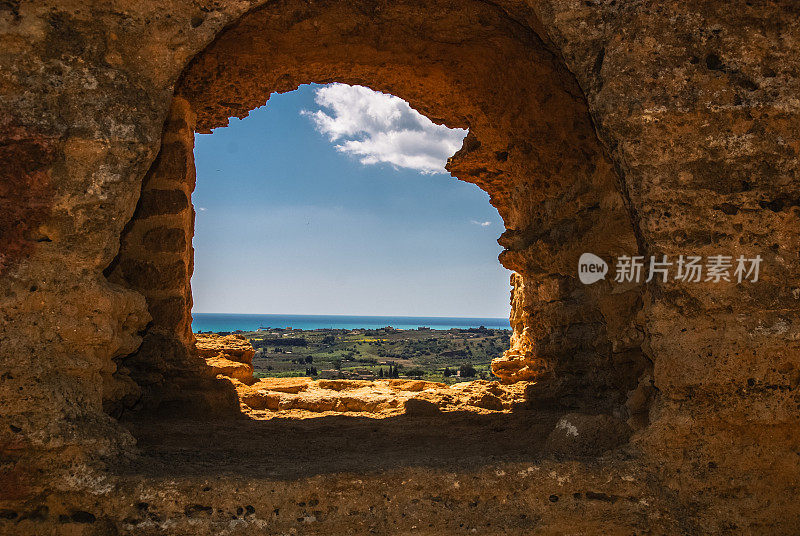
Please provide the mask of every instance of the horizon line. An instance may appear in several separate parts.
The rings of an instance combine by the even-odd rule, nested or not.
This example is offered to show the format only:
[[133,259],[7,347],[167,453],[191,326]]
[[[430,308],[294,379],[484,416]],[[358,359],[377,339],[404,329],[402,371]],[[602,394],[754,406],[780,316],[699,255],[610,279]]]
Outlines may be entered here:
[[329,314],[318,313],[314,314],[296,313],[228,313],[206,312],[191,312],[192,315],[198,314],[215,315],[242,315],[265,316],[304,316],[309,317],[313,316],[328,317],[334,316],[349,317],[362,317],[385,318],[445,318],[468,319],[484,319],[505,320],[510,321],[509,317],[481,316],[449,316],[433,315],[429,316],[425,315],[382,315],[360,314],[349,314],[345,313]]

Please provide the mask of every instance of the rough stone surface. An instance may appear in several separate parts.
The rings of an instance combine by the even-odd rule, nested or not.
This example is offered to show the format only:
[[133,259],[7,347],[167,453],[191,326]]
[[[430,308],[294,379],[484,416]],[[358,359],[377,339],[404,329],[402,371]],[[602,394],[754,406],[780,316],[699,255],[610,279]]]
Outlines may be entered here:
[[558,456],[584,456],[599,455],[627,442],[630,435],[630,428],[623,422],[609,415],[589,415],[572,413],[560,418],[552,432],[548,436],[545,448],[550,452]]
[[451,385],[433,382],[398,380],[313,380],[309,378],[265,378],[255,381],[242,380],[235,375],[240,373],[238,368],[232,367],[227,371],[210,358],[206,361],[216,369],[217,373],[238,380],[234,385],[237,389],[243,412],[251,417],[260,419],[281,417],[296,418],[325,415],[329,413],[362,413],[382,418],[404,413],[412,414],[425,413],[425,409],[453,411],[471,411],[478,415],[487,411],[509,411],[524,402],[524,386],[520,384],[500,387],[494,382],[478,380]]
[[195,345],[199,356],[203,358],[208,358],[221,356],[233,361],[248,365],[252,365],[252,360],[255,354],[255,351],[252,345],[244,336],[236,334],[230,335],[204,334],[197,334],[195,337]]
[[[0,308],[0,533],[199,534],[406,532],[757,534],[793,533],[800,522],[796,498],[800,469],[800,322],[798,52],[800,13],[793,2],[508,0],[479,1],[204,1],[86,3],[41,1],[0,3]],[[493,367],[505,382],[528,381],[526,407],[474,417],[439,411],[404,427],[402,419],[267,421],[241,419],[235,387],[204,364],[190,332],[193,214],[189,200],[194,184],[192,132],[216,128],[304,82],[360,83],[398,95],[437,122],[471,129],[463,147],[448,165],[453,175],[483,187],[505,221],[500,262],[512,270],[512,348]],[[609,260],[620,255],[762,255],[763,265],[759,283],[580,284],[576,279],[576,259],[587,250]],[[544,441],[560,418],[571,413],[612,415],[636,429],[629,443],[590,461],[548,459]],[[202,424],[185,417],[215,412],[229,418]],[[262,447],[269,441],[290,445],[292,457]],[[325,448],[332,444],[354,455],[332,460]],[[405,446],[399,454],[380,438]],[[303,447],[317,454],[297,460]]]
[[213,334],[198,334],[195,338],[195,345],[199,356],[203,358],[207,366],[211,367],[215,375],[220,375],[234,379],[246,385],[256,383],[253,374],[252,359],[255,352],[249,341],[241,335],[233,335],[221,336]]

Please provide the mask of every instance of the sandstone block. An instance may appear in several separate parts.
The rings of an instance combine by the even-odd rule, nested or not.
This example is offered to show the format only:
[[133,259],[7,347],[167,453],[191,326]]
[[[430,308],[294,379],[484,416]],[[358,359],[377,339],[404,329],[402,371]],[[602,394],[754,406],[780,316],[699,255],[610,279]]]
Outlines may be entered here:
[[258,389],[295,394],[308,389],[311,379],[306,377],[300,378],[261,378],[257,385]]
[[182,190],[175,189],[171,190],[144,190],[142,194],[137,211],[137,216],[142,219],[154,216],[178,214],[189,208],[189,200],[187,194]]
[[179,228],[157,227],[146,232],[142,239],[142,244],[147,250],[158,252],[171,252],[178,253],[186,251],[187,244],[186,241],[186,234],[184,230]]
[[494,411],[503,411],[503,402],[496,396],[490,393],[486,393],[476,399],[473,399],[470,404],[477,407]]
[[405,414],[412,416],[431,416],[439,414],[440,410],[438,406],[432,402],[422,399],[411,398],[406,400],[404,404]]

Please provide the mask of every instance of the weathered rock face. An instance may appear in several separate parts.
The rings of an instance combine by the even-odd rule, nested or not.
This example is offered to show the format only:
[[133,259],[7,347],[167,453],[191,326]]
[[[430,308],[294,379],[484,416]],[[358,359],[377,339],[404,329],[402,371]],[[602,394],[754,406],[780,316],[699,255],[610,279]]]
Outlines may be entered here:
[[[1,257],[0,392],[0,522],[16,533],[41,534],[60,519],[91,530],[137,532],[144,514],[127,511],[157,485],[169,490],[175,502],[160,504],[158,522],[179,523],[184,532],[214,532],[229,521],[227,499],[247,476],[230,476],[214,499],[221,516],[197,518],[202,472],[182,479],[114,476],[115,456],[135,453],[129,433],[113,418],[154,413],[237,411],[236,393],[200,359],[189,330],[193,179],[192,132],[208,130],[265,103],[271,92],[291,90],[303,83],[336,81],[365,85],[400,96],[436,121],[471,130],[448,169],[486,190],[506,223],[501,262],[512,270],[512,347],[494,368],[505,381],[537,379],[528,389],[528,406],[543,411],[616,414],[585,422],[627,422],[636,429],[625,461],[605,457],[588,467],[544,460],[538,467],[569,475],[571,496],[591,497],[585,489],[606,486],[581,505],[546,500],[559,479],[540,479],[533,489],[512,471],[486,485],[509,492],[491,513],[511,519],[508,504],[536,514],[518,526],[521,531],[547,526],[561,532],[791,532],[800,518],[794,499],[799,476],[800,260],[798,161],[798,12],[791,3],[731,5],[717,0],[683,2],[451,1],[192,2],[122,2],[113,5],[9,1],[0,5],[0,156]],[[576,280],[577,258],[587,250],[608,260],[627,255],[761,255],[763,272],[757,284],[660,282],[632,286],[605,281],[586,287]],[[449,512],[470,511],[472,483],[454,496]],[[404,526],[398,511],[372,507],[386,526]],[[344,533],[356,522],[330,513],[329,525]],[[454,532],[445,512],[432,507],[419,514],[440,516],[442,532]],[[420,495],[441,496],[442,479],[420,487]],[[238,531],[252,530],[255,517],[241,515]],[[258,519],[286,532],[294,522]],[[382,483],[369,481],[368,492],[381,497]],[[342,482],[331,476],[325,489],[341,489]],[[391,504],[416,505],[406,495]],[[398,469],[398,483],[415,471]]]
[[222,336],[211,334],[198,334],[196,338],[195,345],[199,356],[204,359],[207,365],[212,368],[215,375],[222,375],[236,380],[244,384],[251,384],[255,382],[253,375],[252,359],[255,352],[249,341],[241,335],[232,335]]
[[221,356],[233,361],[248,365],[252,365],[252,360],[255,354],[255,351],[251,343],[243,335],[235,334],[228,335],[208,334],[195,334],[195,343],[197,350],[199,356],[206,359]]
[[[303,418],[344,413],[384,418],[411,412],[408,406],[421,401],[437,411],[467,411],[479,414],[492,411],[511,411],[515,406],[524,402],[524,386],[520,384],[501,386],[494,382],[480,380],[448,386],[444,384],[419,380],[313,380],[309,378],[265,378],[254,382],[235,382],[244,413],[254,418]],[[240,380],[220,368],[217,373]]]

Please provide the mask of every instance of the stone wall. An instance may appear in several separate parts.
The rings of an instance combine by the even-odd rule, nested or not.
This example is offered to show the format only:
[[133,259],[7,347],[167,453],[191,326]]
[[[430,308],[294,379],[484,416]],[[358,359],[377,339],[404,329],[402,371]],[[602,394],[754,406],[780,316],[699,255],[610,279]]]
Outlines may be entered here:
[[798,5],[789,2],[733,4],[696,0],[688,3],[636,4],[545,2],[533,7],[585,92],[600,137],[621,172],[645,254],[740,255],[764,258],[758,284],[660,283],[649,286],[644,306],[648,353],[653,356],[658,402],[652,413],[653,423],[640,440],[650,456],[662,457],[664,485],[695,497],[692,513],[710,527],[719,526],[723,517],[731,530],[765,531],[777,519],[798,519],[793,500],[800,468],[796,455],[799,436],[800,305],[800,237],[798,233],[798,149],[797,50],[789,44],[798,38]]
[[141,194],[132,219],[122,232],[119,253],[104,272],[110,282],[135,290],[145,297],[152,320],[145,330],[141,346],[133,354],[117,357],[116,373],[106,380],[104,406],[108,413],[119,417],[125,410],[162,409],[173,406],[173,411],[188,412],[230,412],[239,407],[236,398],[224,382],[214,382],[214,375],[196,354],[191,326],[191,311],[192,299],[190,281],[193,268],[193,249],[191,244],[195,213],[190,198],[195,186],[194,147],[194,117],[185,100],[176,97],[172,103],[165,125],[160,152],[143,180]]
[[[355,2],[173,2],[116,3],[10,2],[0,3],[0,153],[4,160],[0,190],[0,301],[4,320],[0,325],[0,528],[22,533],[52,532],[61,517],[88,530],[125,528],[123,521],[157,487],[177,497],[158,514],[213,533],[211,517],[199,522],[180,506],[203,489],[204,475],[119,480],[113,469],[121,457],[137,457],[131,436],[113,417],[148,408],[224,408],[232,399],[198,368],[188,328],[191,262],[191,117],[200,131],[224,125],[230,115],[244,116],[275,91],[288,91],[307,81],[359,83],[398,95],[439,123],[470,128],[470,136],[448,167],[454,175],[486,189],[506,224],[501,262],[513,271],[512,347],[495,369],[508,379],[540,379],[529,391],[531,407],[615,413],[638,428],[624,455],[571,465],[546,460],[536,466],[559,475],[532,487],[521,480],[522,467],[496,469],[508,497],[495,503],[507,519],[511,503],[564,530],[675,533],[788,533],[798,525],[800,337],[800,256],[798,162],[798,9],[792,2],[650,1]],[[586,250],[610,259],[623,253],[763,256],[761,281],[753,284],[669,283],[623,286],[606,282],[584,287],[574,279],[578,255]],[[590,502],[549,503],[545,489],[579,485],[570,491]],[[224,490],[248,489],[248,475],[228,476]],[[367,503],[390,484],[369,478]],[[439,482],[419,488],[439,498],[443,492]],[[470,498],[458,496],[454,509],[468,511]],[[345,480],[329,476],[325,486],[346,486]],[[519,523],[520,530],[544,529],[532,522]],[[342,532],[352,522],[334,515]],[[389,520],[400,514],[377,508]]]

